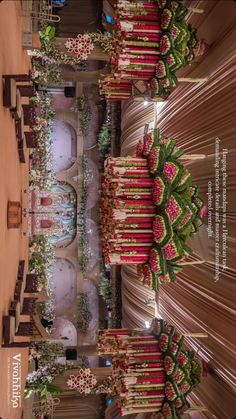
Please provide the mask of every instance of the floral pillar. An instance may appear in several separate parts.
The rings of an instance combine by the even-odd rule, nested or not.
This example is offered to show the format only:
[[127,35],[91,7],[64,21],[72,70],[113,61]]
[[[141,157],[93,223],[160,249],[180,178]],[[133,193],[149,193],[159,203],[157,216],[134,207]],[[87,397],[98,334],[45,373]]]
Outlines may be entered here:
[[124,416],[128,414],[135,413],[156,412],[156,419],[170,419],[178,417],[186,411],[190,407],[186,397],[200,381],[201,371],[201,363],[194,352],[185,345],[184,336],[177,332],[175,328],[162,320],[153,322],[151,329],[143,331],[143,333],[136,334],[126,329],[109,329],[100,332],[99,339],[99,351],[102,356],[109,355],[112,363],[112,393],[117,397],[116,407],[120,416]]

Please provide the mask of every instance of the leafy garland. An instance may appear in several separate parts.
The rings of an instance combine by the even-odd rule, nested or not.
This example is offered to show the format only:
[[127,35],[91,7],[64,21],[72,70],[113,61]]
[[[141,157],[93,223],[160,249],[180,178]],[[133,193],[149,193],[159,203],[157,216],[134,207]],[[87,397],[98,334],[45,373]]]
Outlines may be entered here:
[[59,65],[62,64],[71,65],[77,70],[86,70],[88,64],[84,60],[79,63],[76,57],[71,56],[61,51],[55,46],[54,41],[56,33],[55,27],[47,25],[45,21],[41,21],[41,31],[40,29],[39,34],[41,45],[41,50],[34,50],[34,55],[39,58],[43,60],[46,68],[48,64],[55,64]]
[[87,68],[87,63],[86,61],[82,61],[78,63],[78,61],[76,57],[70,56],[65,53],[61,51],[52,43],[47,50],[42,49],[40,50],[34,50],[34,55],[39,58],[40,58],[47,63],[55,64],[59,65],[64,64],[73,66],[74,69],[80,71],[85,71]]
[[112,292],[111,281],[109,277],[104,273],[105,274],[102,274],[99,280],[98,287],[99,294],[103,299],[108,306],[110,306],[112,303]]
[[103,124],[98,135],[98,138],[97,142],[98,144],[98,148],[102,156],[105,158],[108,153],[109,153],[111,145],[111,124],[107,122]]
[[113,39],[111,35],[108,33],[102,33],[101,31],[97,31],[99,32],[96,32],[89,34],[91,36],[91,40],[92,40],[94,44],[98,45],[103,51],[109,53],[107,54],[112,55],[114,51]]
[[73,109],[78,112],[80,125],[79,127],[80,133],[84,136],[82,137],[86,137],[91,119],[91,108],[89,104],[88,99],[85,95],[83,95],[76,98],[76,103],[74,108]]
[[91,252],[88,244],[86,226],[86,205],[88,193],[88,187],[90,176],[90,172],[88,164],[88,160],[86,156],[83,156],[81,161],[82,171],[82,182],[80,196],[80,209],[78,213],[77,220],[77,227],[79,235],[79,239],[78,244],[81,254],[79,258],[79,266],[82,273],[86,272]]
[[88,330],[89,324],[92,319],[92,314],[90,310],[89,303],[89,298],[86,292],[81,292],[79,293],[78,306],[78,311],[77,326],[80,332],[84,334],[86,334],[87,330]]
[[32,67],[31,76],[34,82],[35,83],[43,87],[47,87],[51,85],[60,85],[63,83],[62,74],[60,69],[57,64],[53,63],[49,63],[46,65],[42,62],[43,63],[38,62],[40,61],[32,60]]
[[53,168],[53,141],[52,136],[55,114],[53,110],[52,97],[51,95],[45,92],[38,93],[31,99],[31,103],[35,105],[39,114],[36,118],[36,125],[33,126],[33,131],[37,140],[38,148],[33,149],[31,153],[30,180],[30,186],[38,187],[40,189],[50,189],[53,183],[55,183],[55,174]]
[[55,362],[57,357],[63,356],[65,352],[65,347],[63,344],[59,343],[55,343],[46,341],[42,341],[42,342],[33,343],[33,344],[30,349],[30,359],[33,359],[38,361],[38,365],[40,366],[44,366],[50,363],[51,363]]
[[51,244],[46,236],[40,235],[42,236],[35,236],[30,239],[29,246],[29,272],[33,274],[37,274],[39,277],[39,290],[46,290],[49,297],[49,301],[43,302],[38,305],[39,310],[41,317],[47,319],[49,322],[55,318],[55,313],[54,296],[52,284],[52,267],[54,259],[54,249],[52,244]]
[[49,277],[52,275],[52,266],[54,259],[54,250],[53,246],[50,242],[46,236],[41,235],[39,236],[35,236],[30,238],[29,245],[29,269],[30,273],[34,273],[39,275],[40,281],[39,285],[39,289],[43,289],[47,286]]
[[[61,343],[57,343],[45,341],[41,341],[43,342],[39,342],[33,343],[33,344],[30,349],[30,355],[29,359],[32,360],[37,360],[39,367],[42,367],[47,365],[48,364],[55,363],[57,358],[57,357],[64,356],[65,354],[65,346]],[[85,356],[79,356],[77,359],[77,364],[82,368],[88,368],[89,366],[89,362],[87,357]]]

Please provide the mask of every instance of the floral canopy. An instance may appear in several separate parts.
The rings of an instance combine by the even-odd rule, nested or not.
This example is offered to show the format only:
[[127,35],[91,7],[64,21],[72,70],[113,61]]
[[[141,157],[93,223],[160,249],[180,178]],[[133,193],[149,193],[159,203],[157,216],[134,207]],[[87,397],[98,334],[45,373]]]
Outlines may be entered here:
[[98,348],[100,356],[107,358],[111,361],[112,365],[109,376],[99,385],[93,371],[89,369],[79,369],[76,375],[70,375],[67,385],[70,389],[74,389],[83,395],[104,393],[109,394],[116,399],[115,403],[120,417],[132,413],[155,412],[156,418],[163,419],[178,418],[190,408],[187,397],[195,386],[199,384],[202,370],[200,361],[194,352],[187,347],[184,341],[184,337],[171,325],[161,320],[155,320],[152,325],[152,330],[136,333],[126,329],[109,329],[100,331]]
[[186,242],[190,236],[197,232],[203,221],[204,205],[198,194],[198,187],[192,184],[191,174],[182,162],[184,150],[178,148],[174,139],[161,135],[159,130],[155,130],[147,134],[137,144],[137,156],[124,158],[109,158],[106,164],[102,188],[102,197],[101,201],[102,211],[101,219],[103,251],[108,264],[134,264],[138,266],[138,275],[145,285],[157,291],[159,284],[170,282],[175,282],[177,273],[182,269],[181,264],[191,251]]
[[160,0],[144,1],[118,0],[116,6],[116,19],[112,34],[93,33],[85,34],[80,34],[75,38],[69,38],[65,44],[68,51],[76,56],[79,61],[88,59],[96,44],[109,54],[111,68],[111,72],[100,80],[100,94],[109,100],[125,100],[136,96],[166,99],[172,90],[177,84],[176,72],[190,63],[199,52],[201,44],[197,37],[196,30],[184,20],[189,10],[181,0]]

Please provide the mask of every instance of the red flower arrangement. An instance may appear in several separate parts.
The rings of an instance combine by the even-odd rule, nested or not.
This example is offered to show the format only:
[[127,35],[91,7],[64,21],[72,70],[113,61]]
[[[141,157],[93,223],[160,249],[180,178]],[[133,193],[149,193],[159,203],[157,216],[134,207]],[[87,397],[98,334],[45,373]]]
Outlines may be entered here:
[[144,141],[143,152],[142,154],[145,156],[148,156],[154,144],[154,138],[153,133],[148,133],[145,137]]
[[151,269],[153,273],[157,274],[157,275],[162,273],[163,269],[162,262],[163,257],[161,252],[154,248],[152,248],[149,255],[149,264]]
[[163,156],[163,151],[161,147],[162,146],[154,146],[150,152],[147,159],[148,161],[148,167],[150,171],[150,172],[154,174],[160,167],[162,162]]

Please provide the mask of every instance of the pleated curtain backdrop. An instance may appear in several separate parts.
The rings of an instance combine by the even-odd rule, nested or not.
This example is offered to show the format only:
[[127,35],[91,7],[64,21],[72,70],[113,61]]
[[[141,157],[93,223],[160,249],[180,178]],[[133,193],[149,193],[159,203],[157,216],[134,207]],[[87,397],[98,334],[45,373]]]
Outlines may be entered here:
[[[229,150],[226,155],[227,171],[227,227],[228,231],[227,242],[227,269],[220,276],[219,280],[215,282],[215,239],[208,236],[206,223],[191,242],[195,257],[205,261],[203,265],[187,266],[178,276],[178,283],[162,286],[159,298],[159,311],[161,316],[184,332],[208,332],[208,339],[190,340],[191,345],[208,364],[209,372],[191,398],[193,404],[206,406],[207,411],[199,413],[191,413],[191,418],[205,418],[234,419],[236,415],[235,374],[236,358],[236,339],[235,328],[236,300],[235,296],[236,276],[236,169],[236,84],[235,80],[236,68],[236,57],[235,50],[236,30],[235,19],[236,6],[234,2],[227,1],[213,1],[187,2],[195,6],[203,7],[207,11],[201,16],[194,15],[195,24],[199,29],[199,34],[211,43],[209,49],[204,57],[184,73],[189,77],[209,77],[208,83],[200,84],[181,83],[173,92],[159,113],[157,124],[163,132],[176,139],[179,146],[183,147],[188,154],[207,154],[207,159],[189,162],[188,166],[196,183],[200,188],[202,198],[207,202],[208,182],[215,183],[215,139],[220,138],[220,150]],[[136,142],[143,134],[143,125],[153,120],[155,104],[131,103],[123,104],[122,125],[122,155],[134,155]],[[126,266],[123,270],[123,306],[124,323],[140,327],[143,315],[149,318],[150,314],[144,306],[146,293],[151,292],[138,285],[134,269]],[[214,227],[214,211],[212,221]],[[220,215],[222,221],[222,209]]]

